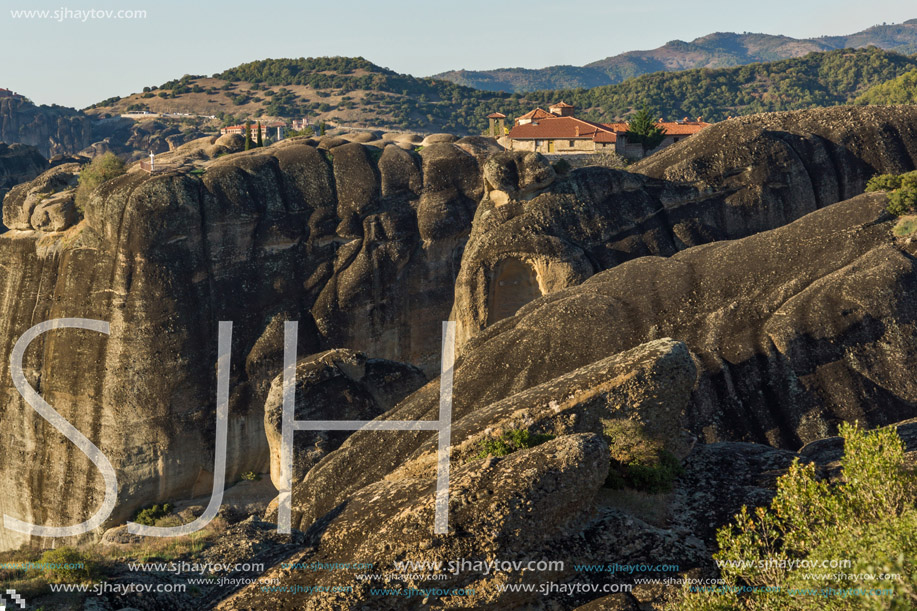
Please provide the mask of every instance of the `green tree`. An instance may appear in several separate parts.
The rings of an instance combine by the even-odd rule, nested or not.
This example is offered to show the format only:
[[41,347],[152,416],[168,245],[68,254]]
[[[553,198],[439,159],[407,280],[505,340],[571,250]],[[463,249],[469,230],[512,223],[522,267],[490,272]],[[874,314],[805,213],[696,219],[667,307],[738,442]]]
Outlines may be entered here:
[[650,109],[644,104],[641,110],[634,114],[628,124],[628,128],[627,137],[629,141],[640,143],[645,154],[650,150],[654,149],[661,143],[665,136],[665,129],[658,126],[655,117],[655,111]]
[[248,120],[245,123],[244,135],[245,139],[244,148],[246,151],[250,150],[252,146],[252,141],[251,124]]
[[75,198],[75,204],[78,210],[83,211],[86,202],[93,191],[105,182],[123,174],[125,170],[125,163],[113,153],[109,152],[93,159],[91,163],[80,170]]
[[[814,464],[801,464],[797,459],[778,481],[777,492],[769,508],[742,509],[733,524],[722,528],[717,532],[718,551],[714,556],[726,585],[720,592],[685,593],[673,608],[690,611],[736,610],[812,611],[827,609],[911,610],[917,608],[917,484],[917,473],[905,455],[905,446],[893,427],[866,432],[853,425],[843,423],[840,428],[845,452],[841,461],[842,481],[832,484],[818,476]],[[842,591],[850,588],[883,589],[887,595],[859,596],[800,595],[792,593]],[[839,573],[875,576],[858,582],[835,575]],[[809,568],[831,566],[831,561],[847,561],[838,568]],[[809,566],[798,566],[804,559]]]
[[261,123],[259,120],[257,123],[257,131],[256,142],[258,147],[264,147],[262,132],[262,128]]

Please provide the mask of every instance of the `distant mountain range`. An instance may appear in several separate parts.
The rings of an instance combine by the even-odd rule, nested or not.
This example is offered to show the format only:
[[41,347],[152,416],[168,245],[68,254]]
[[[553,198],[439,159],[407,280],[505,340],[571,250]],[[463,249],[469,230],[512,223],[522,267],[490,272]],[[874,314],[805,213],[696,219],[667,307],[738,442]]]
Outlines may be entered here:
[[878,25],[850,35],[800,39],[777,35],[749,33],[713,33],[688,42],[675,40],[653,50],[627,52],[581,66],[558,65],[539,69],[507,68],[483,71],[456,70],[437,74],[432,78],[448,80],[458,84],[489,91],[521,92],[554,89],[588,88],[619,83],[629,78],[659,71],[678,71],[697,68],[723,68],[800,57],[812,52],[872,46],[908,55],[917,53],[917,18],[900,24]]

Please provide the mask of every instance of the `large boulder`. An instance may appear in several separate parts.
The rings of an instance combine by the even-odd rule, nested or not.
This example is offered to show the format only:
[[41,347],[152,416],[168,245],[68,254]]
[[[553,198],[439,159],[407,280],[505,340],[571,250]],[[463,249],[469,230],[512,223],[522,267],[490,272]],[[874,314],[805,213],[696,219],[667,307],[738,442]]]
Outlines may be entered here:
[[74,197],[81,165],[77,163],[66,163],[53,167],[33,180],[16,186],[8,193],[3,206],[3,223],[8,229],[23,230],[61,231],[73,225],[79,220],[80,216],[74,205]]

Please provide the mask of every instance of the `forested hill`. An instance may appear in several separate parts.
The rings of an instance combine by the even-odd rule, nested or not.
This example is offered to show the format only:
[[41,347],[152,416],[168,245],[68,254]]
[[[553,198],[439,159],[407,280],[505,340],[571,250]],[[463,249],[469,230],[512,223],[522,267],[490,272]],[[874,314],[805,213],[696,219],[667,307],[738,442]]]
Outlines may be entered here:
[[646,104],[666,118],[698,117],[713,121],[736,115],[851,103],[870,88],[917,69],[917,58],[873,48],[815,52],[800,58],[721,69],[699,69],[643,75],[615,85],[584,89],[543,90],[526,94],[480,91],[441,80],[418,78],[377,66],[362,58],[314,58],[263,60],[244,64],[209,77],[189,75],[123,98],[114,98],[95,105],[91,112],[97,114],[144,110],[155,112],[183,112],[219,116],[226,124],[262,117],[310,117],[343,125],[429,132],[479,133],[486,126],[486,115],[498,110],[511,118],[561,99],[578,107],[580,116],[603,121],[622,118]]
[[851,103],[861,94],[873,86],[896,78],[917,68],[917,58],[873,48],[847,49],[810,54],[805,57],[717,70],[703,69],[648,74],[614,85],[594,88],[551,92],[532,92],[525,97],[542,105],[558,97],[583,109],[595,120],[610,120],[624,115],[644,103],[656,109],[662,116],[673,118],[700,116],[708,120],[721,120],[729,116]]
[[696,68],[721,68],[800,57],[812,52],[820,52],[838,49],[872,46],[905,54],[917,54],[917,18],[898,24],[880,24],[850,35],[798,39],[785,36],[756,33],[717,32],[689,41],[673,40],[656,49],[631,51],[580,66],[560,65],[537,69],[511,68],[478,71],[456,70],[439,74],[434,77],[485,90],[523,92],[545,89],[581,87],[587,88],[618,83],[630,78],[658,71],[677,71]]
[[917,104],[917,69],[893,79],[876,85],[865,92],[855,100],[857,104]]

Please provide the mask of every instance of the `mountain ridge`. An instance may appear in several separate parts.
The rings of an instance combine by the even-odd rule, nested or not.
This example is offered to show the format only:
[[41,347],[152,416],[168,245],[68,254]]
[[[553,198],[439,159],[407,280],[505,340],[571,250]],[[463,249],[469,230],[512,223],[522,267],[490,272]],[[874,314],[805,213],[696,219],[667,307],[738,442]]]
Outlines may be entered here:
[[798,39],[787,36],[755,33],[714,32],[687,42],[676,39],[654,49],[628,51],[580,66],[558,65],[538,69],[524,68],[503,68],[475,71],[461,69],[443,72],[431,77],[489,91],[524,92],[545,89],[592,87],[619,83],[629,78],[660,71],[670,72],[698,68],[722,68],[801,57],[812,52],[821,52],[851,47],[858,48],[873,45],[885,50],[908,54],[917,53],[917,18],[898,24],[882,24],[848,35]]

